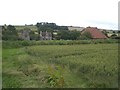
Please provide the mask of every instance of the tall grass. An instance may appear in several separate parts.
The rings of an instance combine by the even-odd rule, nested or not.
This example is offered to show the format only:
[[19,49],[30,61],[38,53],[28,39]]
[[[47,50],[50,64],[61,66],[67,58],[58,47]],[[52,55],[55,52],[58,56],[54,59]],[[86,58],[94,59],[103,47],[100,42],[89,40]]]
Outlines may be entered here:
[[100,40],[99,39],[97,40],[51,40],[37,41],[3,41],[2,43],[2,47],[5,48],[17,48],[26,46],[41,45],[72,45],[87,44],[98,44],[113,43],[119,43],[119,41],[118,40],[110,39],[106,39],[102,40],[104,39]]
[[[4,81],[3,86],[6,87],[13,87],[11,86],[20,87],[49,87],[43,80],[45,76],[47,76],[51,77],[53,81],[50,81],[56,83],[57,81],[54,82],[54,79],[57,80],[61,79],[59,75],[54,74],[58,71],[53,72],[51,75],[47,74],[47,73],[49,66],[54,66],[54,69],[57,70],[56,66],[60,66],[64,69],[64,74],[62,76],[64,79],[65,84],[64,87],[72,87],[70,88],[76,87],[80,88],[84,87],[89,88],[114,88],[119,86],[117,86],[118,80],[118,53],[118,49],[117,44],[80,44],[78,45],[42,45],[26,47],[22,48],[8,49],[3,49],[3,79]],[[12,79],[15,75],[17,77],[13,79]],[[50,84],[50,86],[53,85],[54,87],[54,84]],[[56,79],[54,78],[58,78],[60,79]],[[56,75],[55,76],[55,77],[52,76]],[[10,78],[7,77],[9,76]],[[18,85],[16,84],[19,83]]]

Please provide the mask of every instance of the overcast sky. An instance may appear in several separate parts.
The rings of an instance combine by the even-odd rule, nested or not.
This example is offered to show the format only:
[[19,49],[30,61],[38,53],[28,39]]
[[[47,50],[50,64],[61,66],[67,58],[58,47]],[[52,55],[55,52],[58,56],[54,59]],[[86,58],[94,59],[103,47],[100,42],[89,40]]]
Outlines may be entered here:
[[0,12],[1,10],[0,17],[0,25],[9,24],[16,25],[35,24],[38,22],[53,22],[57,24],[58,25],[77,26],[85,27],[90,26],[101,28],[110,29],[118,29],[118,1],[120,0],[0,0],[1,5],[0,6]]

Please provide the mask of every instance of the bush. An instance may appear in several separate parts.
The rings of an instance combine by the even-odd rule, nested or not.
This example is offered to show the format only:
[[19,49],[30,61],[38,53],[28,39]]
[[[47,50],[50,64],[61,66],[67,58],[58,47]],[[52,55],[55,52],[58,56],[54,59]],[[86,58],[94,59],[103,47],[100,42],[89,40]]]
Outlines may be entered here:
[[65,82],[63,81],[65,81],[63,75],[63,68],[59,66],[55,66],[53,67],[49,66],[48,69],[47,76],[45,76],[45,80],[47,84],[48,83],[49,86],[53,88],[56,87],[63,88]]
[[111,39],[104,39],[106,40],[102,39],[97,39],[99,40],[52,40],[38,41],[3,41],[2,43],[2,47],[5,48],[17,48],[26,46],[41,45],[72,45],[87,44],[97,44],[102,43],[100,44],[109,43],[119,43],[119,40]]

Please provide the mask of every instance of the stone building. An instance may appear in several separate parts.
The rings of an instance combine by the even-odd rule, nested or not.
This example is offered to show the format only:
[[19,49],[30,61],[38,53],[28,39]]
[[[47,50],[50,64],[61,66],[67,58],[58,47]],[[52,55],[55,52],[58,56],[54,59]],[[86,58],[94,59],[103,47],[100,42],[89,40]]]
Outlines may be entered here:
[[19,33],[19,38],[23,40],[30,40],[30,34],[29,36],[30,30],[26,29],[23,30],[20,30]]
[[40,31],[40,40],[52,40],[52,33],[47,31]]

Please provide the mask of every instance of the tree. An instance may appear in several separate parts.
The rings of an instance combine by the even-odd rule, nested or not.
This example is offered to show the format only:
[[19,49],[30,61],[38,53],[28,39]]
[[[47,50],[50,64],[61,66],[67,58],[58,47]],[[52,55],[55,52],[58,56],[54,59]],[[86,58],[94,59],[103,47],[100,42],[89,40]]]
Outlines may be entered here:
[[58,40],[63,39],[67,40],[69,35],[67,31],[58,31],[56,38]]
[[2,39],[5,40],[18,40],[18,35],[17,31],[15,27],[11,25],[8,25],[7,28],[7,30],[4,26],[2,29]]
[[33,40],[39,40],[39,34],[35,34],[34,30],[33,32],[32,30],[30,33],[30,39]]
[[59,26],[54,23],[42,22],[41,23],[37,23],[36,25],[38,29],[38,31],[48,31],[61,30],[68,30],[68,27],[66,26]]
[[62,30],[63,31],[58,31],[58,33],[56,38],[58,39],[71,40],[77,40],[80,36],[80,32],[76,31],[72,31]]
[[110,38],[114,39],[118,36],[115,34],[116,33],[112,34]]
[[68,27],[66,26],[57,26],[57,30],[68,30]]
[[105,30],[103,30],[102,33],[108,37],[108,32]]
[[70,35],[69,33],[70,37],[70,39],[73,40],[77,40],[80,36],[80,32],[78,31],[70,31]]
[[112,32],[115,34],[115,31]]
[[92,36],[90,32],[85,32],[81,35],[80,39],[92,39]]

